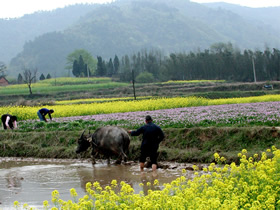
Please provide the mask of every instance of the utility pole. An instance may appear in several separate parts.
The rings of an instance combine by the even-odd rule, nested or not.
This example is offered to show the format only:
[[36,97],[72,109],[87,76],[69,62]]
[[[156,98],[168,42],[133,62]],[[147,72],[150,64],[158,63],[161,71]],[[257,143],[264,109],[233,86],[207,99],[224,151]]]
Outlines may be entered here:
[[56,85],[56,70],[54,74],[55,76],[55,87]]
[[255,62],[253,56],[252,58],[253,69],[254,77],[254,82],[256,83],[257,82],[256,77],[255,66]]
[[87,69],[88,81],[89,83],[89,72],[88,63],[87,65]]
[[135,86],[134,83],[135,85],[134,75],[134,71],[132,68],[132,81],[133,87],[134,99],[136,100]]

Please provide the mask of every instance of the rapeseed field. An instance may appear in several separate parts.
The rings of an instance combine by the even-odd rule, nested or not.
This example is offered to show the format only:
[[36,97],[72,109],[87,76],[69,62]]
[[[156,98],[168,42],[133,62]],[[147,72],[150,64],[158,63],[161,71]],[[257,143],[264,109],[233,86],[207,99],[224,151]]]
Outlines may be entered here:
[[[214,154],[215,162],[204,168],[203,171],[198,171],[198,167],[194,165],[192,169],[196,170],[195,177],[191,180],[186,179],[185,174],[187,170],[182,170],[182,176],[169,183],[164,184],[163,190],[148,190],[147,195],[142,191],[136,195],[131,186],[123,181],[118,184],[116,180],[112,180],[111,185],[102,188],[98,182],[90,183],[86,183],[86,190],[87,194],[83,197],[79,197],[74,188],[70,189],[72,200],[65,201],[61,199],[58,190],[52,191],[52,205],[45,200],[42,205],[44,209],[98,209],[197,209],[259,209],[280,209],[280,150],[273,146],[262,154],[260,158],[256,153],[253,157],[247,157],[247,150],[243,149],[238,155],[240,158],[240,166],[234,163],[222,165],[225,159],[217,153]],[[21,205],[18,201],[14,201],[14,208],[34,209],[26,204]],[[154,185],[158,185],[158,179],[152,183],[146,183],[147,187]],[[139,186],[144,187],[142,183]]]
[[[280,95],[266,95],[264,96],[260,96],[240,98],[220,99],[209,99],[198,97],[186,97],[164,98],[159,98],[139,100],[127,101],[113,101],[101,103],[79,104],[61,105],[47,106],[47,108],[55,110],[54,116],[58,118],[75,116],[96,115],[101,114],[120,113],[142,111],[152,111],[157,110],[178,108],[189,107],[194,107],[215,105],[232,104],[243,104],[248,103],[267,102],[280,101]],[[17,116],[19,120],[24,120],[37,119],[37,111],[43,106],[35,106],[31,107],[25,106],[4,106],[0,108],[0,115],[8,113]]]

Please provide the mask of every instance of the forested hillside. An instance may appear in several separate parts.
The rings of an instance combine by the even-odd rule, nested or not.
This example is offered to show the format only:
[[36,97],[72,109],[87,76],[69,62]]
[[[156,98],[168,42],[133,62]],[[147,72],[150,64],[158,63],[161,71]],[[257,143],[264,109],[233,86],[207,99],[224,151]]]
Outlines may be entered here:
[[215,43],[226,43],[231,42],[233,46],[242,49],[262,49],[266,46],[273,48],[280,48],[280,41],[275,29],[267,23],[260,25],[260,22],[252,22],[251,19],[225,9],[215,9],[195,3],[184,0],[155,0],[151,1],[143,0],[120,0],[113,3],[100,6],[94,8],[75,23],[63,31],[59,32],[51,32],[37,37],[32,41],[26,43],[22,52],[12,59],[9,68],[9,73],[15,75],[22,71],[22,67],[37,68],[40,73],[50,73],[57,76],[64,76],[68,74],[65,68],[67,55],[78,49],[84,49],[90,52],[93,57],[102,56],[105,60],[118,55],[120,58],[126,54],[131,54],[144,49],[150,50],[153,49],[159,50],[165,55],[172,53],[205,50]]

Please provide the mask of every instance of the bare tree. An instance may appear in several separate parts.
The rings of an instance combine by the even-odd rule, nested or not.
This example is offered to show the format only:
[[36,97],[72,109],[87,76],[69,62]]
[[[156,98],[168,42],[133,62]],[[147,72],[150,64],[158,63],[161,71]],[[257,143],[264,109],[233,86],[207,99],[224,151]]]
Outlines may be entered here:
[[35,82],[36,81],[37,69],[35,69],[32,71],[29,69],[24,69],[23,72],[23,80],[25,84],[27,84],[29,89],[30,95],[32,95],[32,91],[31,86],[32,82]]

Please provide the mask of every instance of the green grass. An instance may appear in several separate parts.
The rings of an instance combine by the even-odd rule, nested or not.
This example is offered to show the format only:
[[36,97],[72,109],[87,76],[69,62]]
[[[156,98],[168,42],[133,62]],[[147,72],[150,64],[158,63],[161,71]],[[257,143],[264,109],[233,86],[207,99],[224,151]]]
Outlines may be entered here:
[[[121,87],[125,87],[129,85],[129,83],[112,82],[111,79],[103,78],[100,79],[96,78],[92,78],[88,83],[86,78],[61,78],[56,80],[54,79],[40,81],[31,85],[33,94],[48,94],[58,92],[71,92],[88,91],[100,89],[109,89]],[[0,95],[29,95],[29,90],[27,84],[22,84],[18,85],[11,85],[4,87],[0,87]]]
[[108,77],[99,77],[83,78],[65,77],[61,77],[59,78],[55,78],[39,81],[38,84],[47,84],[52,86],[59,85],[71,85],[76,84],[74,85],[81,84],[91,84],[104,83],[108,83],[112,81],[112,79]]

